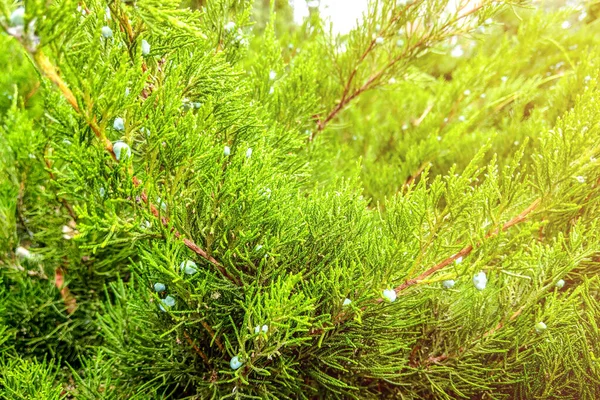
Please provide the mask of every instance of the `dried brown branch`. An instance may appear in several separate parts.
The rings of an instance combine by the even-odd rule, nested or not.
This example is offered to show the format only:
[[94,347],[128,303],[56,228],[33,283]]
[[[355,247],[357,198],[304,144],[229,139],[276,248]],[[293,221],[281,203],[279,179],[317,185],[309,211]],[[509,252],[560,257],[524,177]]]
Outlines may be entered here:
[[75,298],[71,294],[68,287],[65,283],[64,275],[65,275],[63,268],[57,268],[55,274],[55,286],[59,289],[65,305],[68,314],[72,314],[77,308],[77,303]]

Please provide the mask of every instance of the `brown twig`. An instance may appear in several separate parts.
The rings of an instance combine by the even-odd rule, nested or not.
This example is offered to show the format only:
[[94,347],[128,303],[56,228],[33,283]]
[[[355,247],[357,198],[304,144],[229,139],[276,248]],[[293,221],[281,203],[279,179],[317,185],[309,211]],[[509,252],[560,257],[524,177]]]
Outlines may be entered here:
[[431,162],[429,161],[424,161],[420,166],[415,173],[411,174],[404,184],[402,188],[405,189],[412,184],[415,179],[422,173]]
[[[76,215],[72,207],[66,200],[61,198],[59,200],[67,210],[69,214],[73,221],[76,221],[77,219]],[[56,181],[56,178],[51,168],[52,166],[49,160],[45,157],[44,156],[44,161],[48,171],[50,178],[54,181]]]
[[[483,337],[487,337],[495,333],[499,330],[503,328],[506,324],[502,322],[499,322],[496,326],[483,334]],[[510,316],[508,322],[510,322],[514,320],[524,311],[525,307],[526,306],[522,306]]]
[[[418,277],[408,280],[394,289],[397,294],[407,289],[424,281],[428,277],[454,262],[457,258],[468,256],[474,249],[473,245],[467,245],[461,250],[420,274]],[[526,220],[527,216],[539,206],[541,199],[537,199],[518,215],[498,228],[488,233],[485,237],[487,239],[496,236],[501,232],[506,230],[513,226]],[[384,299],[380,298],[376,300],[380,304]]]
[[[348,96],[354,79],[358,70],[358,68],[376,46],[376,38],[373,38],[365,50],[360,57],[349,76],[344,86],[343,92],[340,100],[334,108],[329,113],[325,119],[317,119],[317,132],[324,130],[326,126],[351,100],[355,98],[358,94],[354,93],[350,96]],[[406,5],[404,9],[391,19],[384,31],[386,31],[411,7],[416,3],[411,3]],[[317,134],[315,132],[309,139],[311,142]]]
[[217,345],[217,346],[221,351],[221,352],[225,353],[225,348],[220,340],[212,328],[207,322],[203,321],[201,321],[202,326],[207,330],[211,337]]
[[24,105],[28,105],[27,104],[32,97],[37,93],[40,87],[40,82],[38,81],[36,81],[33,88],[25,95],[24,100]]
[[[465,347],[461,346],[458,351],[458,353],[453,355],[449,354],[444,354],[437,356],[430,355],[423,363],[417,361],[416,353],[420,348],[420,346],[415,346],[411,352],[410,359],[410,364],[412,368],[422,365],[428,366],[432,364],[438,364],[443,361],[449,358],[458,356],[465,351]],[[485,332],[481,337],[481,339],[485,338],[494,334],[501,329],[506,326],[506,322],[511,322],[515,320],[525,309],[525,305],[523,305],[509,317],[508,321],[504,322],[500,322],[493,328]]]
[[418,127],[423,121],[433,108],[434,104],[433,102],[430,102],[423,112],[421,116],[413,121],[412,122],[412,123],[414,127]]
[[[345,84],[342,96],[340,100],[324,119],[317,119],[317,131],[310,136],[309,141],[313,141],[315,136],[321,131],[325,129],[326,125],[348,104],[354,99],[364,92],[372,88],[373,83],[377,81],[392,67],[398,62],[417,49],[421,46],[429,47],[428,43],[433,36],[434,30],[425,35],[417,42],[411,46],[406,46],[405,50],[399,55],[395,57],[379,71],[369,77],[365,83],[349,95],[353,81],[357,71],[358,67],[372,50],[376,39],[373,39],[363,54],[360,58]],[[482,3],[466,13],[460,15],[456,18],[447,22],[437,31],[443,34],[440,39],[458,35],[464,32],[460,29],[455,31],[444,33],[445,30],[453,24],[473,14],[482,8],[485,5]],[[400,13],[391,21],[395,21],[402,14]]]
[[115,12],[114,6],[111,10],[121,24],[121,26],[126,33],[130,43],[131,44],[133,43],[135,39],[135,35],[133,31],[133,29],[129,20],[126,14],[127,13]]
[[197,354],[199,354],[204,361],[208,364],[210,364],[210,361],[206,354],[199,348],[196,345],[187,332],[184,331],[184,336],[193,349],[195,350]]
[[[55,273],[55,286],[59,289],[64,302],[66,307],[67,313],[71,314],[76,310],[77,306],[76,298],[71,294],[68,288],[64,282],[64,277],[67,270],[60,268],[58,268]],[[72,221],[76,221],[77,217],[73,209],[69,203],[65,199],[61,198],[59,200],[63,205],[66,209],[72,219]],[[44,155],[44,162],[47,168],[50,178],[54,181],[56,181],[56,177],[52,171],[50,162]]]
[[24,206],[23,202],[25,190],[25,173],[23,173],[23,178],[20,183],[17,198],[17,207],[16,212],[20,222],[22,224],[23,228],[32,239],[33,233],[28,229],[26,221],[22,213]]
[[[178,239],[182,239],[183,243],[192,251],[212,264],[217,268],[222,275],[232,282],[238,285],[242,283],[235,277],[228,273],[224,266],[215,259],[191,240],[184,237],[181,233],[174,229],[173,233]],[[162,224],[166,227],[169,223],[169,219],[163,216],[161,217],[157,207],[149,202],[147,194],[142,190],[141,198],[143,202],[149,205],[151,213],[158,219],[160,219]],[[137,187],[141,185],[141,181],[134,175],[132,179],[135,186]]]
[[66,84],[58,74],[57,70],[54,66],[41,50],[39,50],[32,54],[33,58],[36,63],[38,67],[48,79],[49,79],[56,85],[70,105],[74,108],[76,112],[80,113],[79,106],[75,97],[71,90],[70,90]]

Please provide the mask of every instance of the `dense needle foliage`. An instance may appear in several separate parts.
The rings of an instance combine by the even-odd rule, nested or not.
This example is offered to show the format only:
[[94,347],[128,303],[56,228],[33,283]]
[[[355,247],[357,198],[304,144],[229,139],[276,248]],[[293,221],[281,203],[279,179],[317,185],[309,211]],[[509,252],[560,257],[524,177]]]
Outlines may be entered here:
[[595,399],[600,397],[600,203],[600,28],[598,3],[499,1],[371,0],[368,12],[349,34],[334,34],[315,6],[302,26],[294,25],[287,2],[139,0],[0,0],[0,297],[0,399],[196,399],[221,398],[290,399],[457,399]]

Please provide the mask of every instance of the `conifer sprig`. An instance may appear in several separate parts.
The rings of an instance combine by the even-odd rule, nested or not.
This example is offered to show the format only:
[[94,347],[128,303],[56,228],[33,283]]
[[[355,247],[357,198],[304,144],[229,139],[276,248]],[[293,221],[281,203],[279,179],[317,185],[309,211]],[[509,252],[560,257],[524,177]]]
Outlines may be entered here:
[[[417,20],[416,24],[417,28],[412,32],[407,32],[407,44],[399,54],[393,56],[377,71],[368,76],[361,85],[355,87],[354,80],[361,65],[370,54],[377,48],[378,41],[382,39],[393,39],[397,29],[401,27],[399,22],[405,22],[406,14],[414,8],[415,15],[422,8],[426,8],[428,2],[421,0],[411,2],[400,2],[406,5],[397,7],[392,4],[391,9],[392,16],[386,26],[377,33],[378,37],[372,37],[361,56],[356,60],[352,69],[345,81],[340,99],[332,109],[325,113],[326,117],[318,117],[316,121],[317,129],[309,138],[310,142],[321,131],[351,102],[363,93],[377,87],[381,84],[381,78],[390,72],[398,63],[402,62],[403,66],[423,55],[432,48],[452,37],[462,36],[476,30],[476,26],[471,26],[467,23],[461,23],[477,14],[482,10],[491,7],[494,2],[486,0],[478,3],[466,11],[467,3],[460,2],[454,16],[439,26],[435,23],[431,25],[430,30],[424,29],[418,29],[425,23]],[[435,8],[435,11],[441,14],[442,8]],[[423,115],[427,114],[426,110]]]
[[[69,103],[77,113],[83,115],[78,105],[74,95],[59,75],[56,68],[43,53],[40,49],[36,49],[31,55],[36,62],[36,65],[42,74],[48,78],[54,83]],[[185,245],[191,250],[214,265],[227,279],[239,285],[241,283],[226,271],[224,267],[213,257],[188,238],[183,238],[179,232],[174,231],[174,235],[182,240]],[[95,117],[90,118],[88,117],[86,121],[97,137],[104,145],[105,150],[109,153],[114,160],[119,162],[113,148],[113,144],[102,131],[96,122]],[[146,193],[142,191],[141,196],[144,203],[148,204],[153,215],[162,222],[166,227],[170,224],[166,217],[160,217],[159,212],[155,205],[148,202],[148,197]],[[135,186],[141,186],[140,180],[133,175],[132,180]],[[72,304],[72,300],[66,300],[73,298],[65,291],[65,300]],[[123,16],[122,22],[128,26],[127,17]],[[65,286],[64,290],[68,290]],[[71,311],[74,308],[70,307]]]

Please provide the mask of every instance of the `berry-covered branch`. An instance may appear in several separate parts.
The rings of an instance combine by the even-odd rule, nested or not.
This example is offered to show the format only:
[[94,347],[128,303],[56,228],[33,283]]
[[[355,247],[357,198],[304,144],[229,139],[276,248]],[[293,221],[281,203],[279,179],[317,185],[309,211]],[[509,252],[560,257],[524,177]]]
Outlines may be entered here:
[[[112,143],[97,124],[95,116],[90,116],[81,110],[73,93],[58,73],[56,68],[42,51],[41,49],[32,50],[30,47],[25,45],[22,40],[18,40],[23,44],[24,49],[29,52],[32,57],[35,61],[36,66],[42,74],[52,81],[58,88],[68,102],[77,113],[84,117],[86,121],[96,136],[103,144],[105,149],[115,161],[120,161],[114,149]],[[226,270],[218,261],[190,239],[182,237],[179,232],[175,231],[175,236],[181,239],[186,246],[195,253],[216,267],[227,279],[239,286],[240,281],[227,272]],[[150,204],[152,214],[159,218],[159,210],[152,204]],[[135,186],[140,186],[141,182],[137,177],[133,176],[132,179]],[[148,198],[144,191],[140,197],[148,204]],[[161,221],[164,225],[168,225],[168,219],[164,218]]]
[[[458,259],[468,256],[474,249],[474,245],[467,245],[458,252],[440,262],[434,266],[428,269],[415,278],[410,279],[394,289],[395,293],[397,294],[411,287],[419,284],[425,281],[425,279],[440,270],[449,265]],[[487,234],[485,239],[487,239],[497,236],[499,233],[507,230],[514,225],[524,222],[527,218],[539,205],[542,200],[537,199],[532,203],[518,215],[507,222],[503,224],[503,226]],[[385,299],[379,298],[376,302],[381,303]]]

